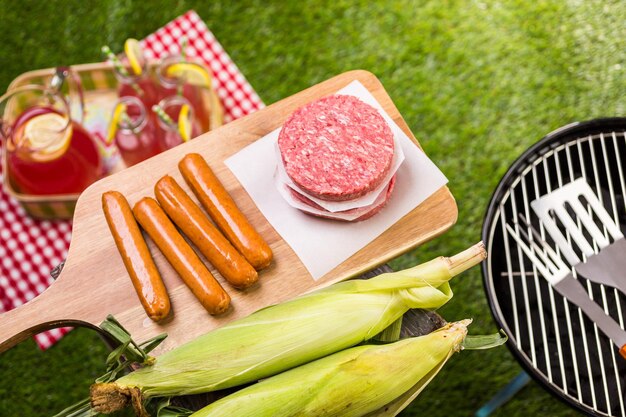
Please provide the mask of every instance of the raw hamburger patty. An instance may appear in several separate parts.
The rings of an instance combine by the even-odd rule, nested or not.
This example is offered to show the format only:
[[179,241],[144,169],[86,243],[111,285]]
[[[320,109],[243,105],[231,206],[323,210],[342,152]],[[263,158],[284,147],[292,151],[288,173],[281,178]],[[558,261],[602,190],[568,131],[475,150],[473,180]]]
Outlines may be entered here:
[[[387,187],[372,205],[364,207],[333,213],[329,212],[319,205],[306,197],[291,189],[292,196],[301,202],[323,212],[328,213],[328,215],[309,212],[302,210],[307,214],[318,217],[338,220],[342,221],[355,222],[366,220],[383,209],[391,197],[395,184],[396,176],[394,175],[391,179]],[[341,214],[358,214],[358,217],[352,220],[341,218]]]
[[343,201],[357,198],[372,190],[382,182],[392,165],[394,150],[393,134],[387,123],[376,109],[355,97],[346,95],[334,95],[313,102],[295,111],[283,126],[279,135],[278,144],[286,172],[293,182],[305,192],[316,197],[330,201]]

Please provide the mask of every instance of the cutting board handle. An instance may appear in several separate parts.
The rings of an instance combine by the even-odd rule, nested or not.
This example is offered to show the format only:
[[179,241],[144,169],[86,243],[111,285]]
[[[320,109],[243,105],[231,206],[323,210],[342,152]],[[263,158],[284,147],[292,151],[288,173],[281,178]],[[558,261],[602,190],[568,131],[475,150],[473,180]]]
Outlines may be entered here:
[[2,314],[2,320],[0,320],[0,353],[5,351],[25,340],[43,331],[65,326],[78,326],[96,328],[92,324],[80,319],[77,313],[67,309],[72,307],[60,301],[66,297],[58,297],[63,291],[67,297],[66,287],[61,280],[57,280],[47,289],[37,297],[18,307]]

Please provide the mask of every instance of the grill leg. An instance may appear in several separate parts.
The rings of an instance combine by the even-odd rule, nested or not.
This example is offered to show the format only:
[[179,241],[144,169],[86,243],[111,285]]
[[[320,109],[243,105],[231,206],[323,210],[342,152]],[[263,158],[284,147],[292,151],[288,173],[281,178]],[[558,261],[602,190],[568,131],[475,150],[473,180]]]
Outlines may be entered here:
[[522,371],[515,377],[488,402],[475,413],[475,417],[486,417],[509,400],[525,386],[530,381],[530,377],[526,372]]

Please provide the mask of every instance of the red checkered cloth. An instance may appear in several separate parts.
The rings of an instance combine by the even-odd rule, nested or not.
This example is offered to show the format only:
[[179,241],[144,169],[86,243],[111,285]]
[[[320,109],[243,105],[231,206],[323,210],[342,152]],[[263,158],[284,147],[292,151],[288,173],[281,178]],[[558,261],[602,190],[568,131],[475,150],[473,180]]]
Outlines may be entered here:
[[[71,235],[71,221],[39,221],[28,217],[22,208],[0,186],[0,313],[17,307],[32,299],[47,288],[53,281],[49,272],[66,257]],[[214,77],[214,86],[224,106],[226,122],[244,116],[257,110],[264,106],[261,100],[199,16],[193,11],[189,11],[147,37],[141,42],[147,57],[153,59],[159,59],[165,56],[180,53],[183,39],[187,41],[186,55],[202,60],[211,70]],[[36,341],[41,349],[47,349],[68,332],[69,327],[45,332],[35,336]],[[0,182],[3,174],[0,165]]]

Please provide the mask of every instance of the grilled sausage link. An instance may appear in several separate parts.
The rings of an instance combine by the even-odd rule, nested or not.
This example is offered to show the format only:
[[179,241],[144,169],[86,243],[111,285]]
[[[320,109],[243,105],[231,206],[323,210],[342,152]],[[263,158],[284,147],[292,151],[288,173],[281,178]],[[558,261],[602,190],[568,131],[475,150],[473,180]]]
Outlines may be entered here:
[[135,217],[142,227],[156,244],[169,262],[192,292],[210,314],[219,314],[227,310],[230,304],[230,298],[175,227],[155,199],[144,197],[132,207]]
[[179,163],[179,169],[185,180],[217,226],[238,251],[242,254],[255,269],[260,270],[270,265],[273,255],[269,246],[250,224],[238,208],[233,200],[203,158],[198,154],[191,153],[185,156]]
[[145,241],[133,215],[132,211],[125,197],[117,191],[109,191],[102,194],[102,206],[106,220],[129,276],[146,314],[154,321],[160,321],[168,316],[171,308],[170,300],[167,291]]
[[200,208],[187,194],[171,176],[165,176],[158,181],[154,190],[158,202],[167,214],[208,260],[230,284],[237,288],[242,289],[246,288],[258,281],[258,273],[246,260],[215,227]]

